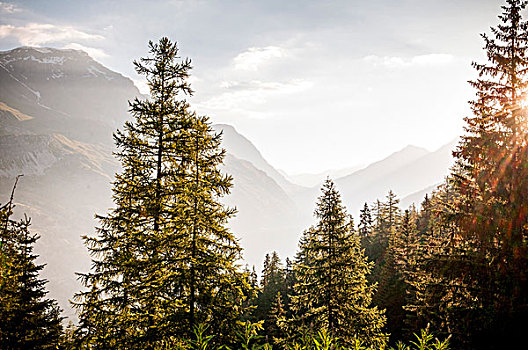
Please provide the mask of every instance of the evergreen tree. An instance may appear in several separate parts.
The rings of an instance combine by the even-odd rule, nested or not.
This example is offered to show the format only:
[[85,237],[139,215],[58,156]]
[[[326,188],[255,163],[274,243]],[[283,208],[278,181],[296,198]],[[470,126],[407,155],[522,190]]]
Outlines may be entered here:
[[62,330],[60,310],[55,300],[46,297],[45,285],[47,281],[39,278],[39,274],[45,265],[35,265],[37,255],[33,254],[33,246],[39,237],[29,231],[30,219],[26,217],[18,222],[11,219],[13,205],[12,200],[7,204],[0,207],[0,220],[2,227],[0,234],[0,347],[6,350],[45,349],[58,349],[62,348],[60,340]]
[[402,339],[406,319],[404,308],[406,301],[407,287],[404,276],[406,271],[409,267],[413,246],[414,240],[416,236],[416,225],[411,215],[411,211],[406,210],[401,220],[401,224],[397,229],[393,229],[390,234],[388,247],[385,256],[384,263],[380,270],[378,291],[375,295],[374,300],[375,305],[386,310],[387,322],[387,330],[391,335],[391,340],[393,341]]
[[386,227],[383,228],[383,230],[389,233],[393,230],[397,228],[399,224],[401,212],[398,206],[399,200],[392,190],[389,191],[386,197],[386,200],[382,208],[382,213]]
[[[469,83],[476,89],[476,99],[470,102],[474,114],[466,119],[466,132],[454,154],[457,159],[457,168],[453,175],[455,190],[460,196],[454,204],[454,221],[458,226],[460,236],[467,248],[465,255],[472,255],[468,262],[473,273],[465,278],[465,284],[475,288],[471,293],[482,306],[482,314],[474,320],[471,333],[474,338],[479,340],[483,348],[496,346],[495,341],[517,329],[516,334],[521,334],[521,325],[528,315],[528,112],[523,106],[527,96],[528,82],[528,23],[521,18],[527,2],[519,0],[507,0],[499,17],[501,23],[492,29],[492,36],[483,35],[488,63],[473,63],[473,67],[478,71],[479,78]],[[461,267],[456,278],[463,278],[464,272]]]
[[278,254],[274,251],[271,255],[266,254],[260,282],[261,286],[256,303],[256,308],[254,312],[255,319],[258,321],[264,321],[263,327],[265,335],[269,335],[269,328],[274,325],[269,323],[271,309],[278,293],[286,293],[285,278],[284,270],[281,265],[282,265]]
[[365,201],[363,209],[360,210],[360,221],[358,225],[358,233],[361,239],[363,240],[370,236],[372,229],[373,222],[370,210],[367,203]]
[[269,323],[267,322],[273,303],[276,298],[277,293],[285,292],[285,280],[284,271],[281,265],[280,259],[277,252],[273,251],[271,255],[266,254],[261,278],[261,288],[256,302],[257,307],[254,313],[257,320],[264,320],[264,331],[267,335]]
[[289,258],[286,258],[286,262],[284,272],[284,286],[283,288],[284,292],[282,296],[283,297],[285,313],[287,318],[291,318],[292,314],[291,313],[291,298],[295,293],[294,288],[296,281],[295,272],[293,268],[293,264]]
[[360,215],[359,217],[360,221],[358,225],[358,234],[360,238],[361,247],[365,248],[365,253],[369,258],[375,255],[375,252],[371,250],[373,247],[373,239],[374,241],[373,232],[373,221],[370,209],[367,203],[365,201],[363,209],[360,210]]
[[116,154],[122,165],[122,172],[116,175],[113,191],[115,207],[105,216],[98,216],[100,223],[97,237],[85,238],[93,259],[92,271],[80,275],[87,290],[76,295],[80,321],[78,334],[83,346],[95,349],[158,349],[177,346],[200,324],[206,323],[215,334],[215,341],[228,341],[233,335],[236,322],[243,311],[241,305],[249,286],[247,278],[235,263],[240,257],[240,249],[233,235],[225,227],[226,222],[235,212],[219,203],[219,198],[229,193],[231,178],[218,170],[226,151],[220,148],[221,135],[213,132],[207,119],[190,112],[188,103],[178,95],[193,93],[187,82],[191,65],[188,59],[178,62],[178,48],[169,39],[163,38],[157,43],[149,42],[150,57],[134,62],[137,72],[145,76],[151,91],[149,100],[135,99],[130,105],[134,120],[125,124],[124,131],[118,131],[114,136],[118,150]]
[[280,348],[283,344],[285,339],[284,324],[286,321],[286,314],[283,303],[283,298],[280,291],[276,293],[275,298],[273,302],[267,319],[264,325],[266,332],[267,342],[271,344]]
[[[385,202],[376,201],[374,207],[374,224],[370,236],[365,242],[365,249],[370,261],[375,262],[369,280],[373,283],[377,283],[381,281],[381,272],[386,262],[390,241],[395,234],[399,224],[400,218],[399,200],[393,192],[389,190]],[[375,295],[375,305],[379,301]]]
[[475,345],[474,333],[477,328],[484,324],[481,311],[486,307],[476,294],[479,270],[474,268],[482,263],[475,254],[474,241],[469,240],[462,237],[457,226],[451,219],[454,214],[454,205],[458,196],[454,190],[450,180],[437,188],[430,199],[431,210],[433,214],[426,226],[430,228],[426,234],[419,234],[409,240],[410,250],[407,260],[405,271],[405,276],[408,292],[406,310],[410,311],[407,318],[407,323],[411,331],[416,331],[430,324],[439,334],[450,335],[456,347],[465,348],[480,348]]
[[430,230],[430,226],[429,226],[431,222],[433,213],[432,212],[432,207],[430,199],[428,194],[426,194],[423,201],[422,200],[420,212],[418,218],[417,224],[417,228],[420,233],[424,234]]
[[258,278],[254,264],[252,267],[252,270],[250,271],[246,264],[245,275],[246,273],[249,277],[249,285],[252,290],[257,290],[258,288]]
[[365,340],[371,345],[382,346],[387,338],[381,331],[385,321],[383,314],[375,307],[370,306],[374,287],[367,282],[367,276],[371,268],[360,246],[359,238],[355,232],[351,217],[347,215],[339,194],[333,182],[329,179],[323,185],[322,194],[319,198],[315,212],[318,223],[303,233],[300,243],[300,249],[295,266],[295,273],[297,280],[295,287],[295,295],[292,300],[294,314],[294,322],[314,331],[325,330],[347,344],[357,338]]

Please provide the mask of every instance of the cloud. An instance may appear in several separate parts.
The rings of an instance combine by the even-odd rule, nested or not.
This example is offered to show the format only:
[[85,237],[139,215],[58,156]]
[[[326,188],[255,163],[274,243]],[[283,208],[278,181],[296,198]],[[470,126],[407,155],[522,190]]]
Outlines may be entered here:
[[0,2],[0,12],[12,14],[13,13],[21,12],[21,9],[12,3]]
[[256,71],[259,67],[273,59],[282,58],[287,56],[286,51],[282,48],[275,46],[268,46],[260,48],[256,47],[252,47],[245,51],[239,54],[233,59],[236,70],[247,70]]
[[70,26],[59,26],[48,24],[29,23],[25,26],[16,27],[11,25],[0,25],[0,38],[4,38],[9,36],[13,36],[17,38],[20,44],[28,46],[39,46],[46,43],[76,40],[100,40],[105,38],[99,35],[89,34],[78,30]]
[[421,55],[415,56],[409,58],[405,58],[396,56],[387,56],[381,57],[374,55],[365,56],[363,60],[375,66],[384,66],[390,68],[404,68],[414,66],[432,66],[445,65],[450,63],[454,61],[454,56],[449,54],[429,54],[425,55]]
[[245,110],[252,107],[266,103],[268,99],[277,96],[281,96],[287,94],[295,94],[309,89],[314,85],[312,81],[294,79],[287,82],[267,82],[255,80],[244,82],[221,82],[220,87],[229,90],[199,104],[199,106],[211,110]]
[[107,55],[102,49],[92,48],[94,47],[89,47],[76,43],[71,43],[64,46],[62,47],[65,49],[70,49],[81,50],[87,53],[91,57],[95,59],[99,59],[103,58],[108,57],[108,53]]

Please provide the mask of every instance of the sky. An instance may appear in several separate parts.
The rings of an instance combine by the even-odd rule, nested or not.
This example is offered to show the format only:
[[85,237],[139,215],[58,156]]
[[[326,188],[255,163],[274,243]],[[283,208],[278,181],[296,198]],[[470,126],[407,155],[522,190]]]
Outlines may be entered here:
[[471,113],[467,102],[475,96],[467,81],[476,78],[471,61],[485,62],[481,33],[489,33],[490,26],[497,26],[503,0],[345,0],[341,1],[279,0],[202,1],[198,0],[58,1],[58,0],[0,1],[0,50],[8,50],[22,45],[29,46],[82,49],[107,67],[131,78],[140,89],[144,89],[144,79],[135,73],[132,61],[148,54],[148,40],[156,41],[165,36],[178,43],[181,56],[191,58],[194,67],[190,81],[195,93],[189,100],[198,114],[209,116],[213,123],[229,123],[254,143],[271,165],[290,174],[313,173],[371,163],[411,144],[433,151],[463,133],[463,118]]

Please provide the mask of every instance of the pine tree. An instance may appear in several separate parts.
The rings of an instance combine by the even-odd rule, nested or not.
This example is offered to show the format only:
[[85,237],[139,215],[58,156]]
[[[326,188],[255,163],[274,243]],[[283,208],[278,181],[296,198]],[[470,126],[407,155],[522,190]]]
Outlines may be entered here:
[[474,349],[480,347],[475,345],[474,331],[485,323],[481,311],[486,308],[476,293],[480,271],[474,268],[482,263],[475,254],[473,241],[461,237],[458,226],[452,220],[454,213],[454,204],[457,199],[458,195],[452,186],[452,181],[446,181],[433,194],[430,199],[430,209],[433,214],[427,224],[428,230],[425,234],[419,233],[416,237],[409,240],[410,251],[404,272],[408,293],[405,309],[409,311],[406,323],[413,333],[429,324],[436,330],[437,334],[450,335],[455,347]]
[[30,219],[26,217],[18,222],[11,219],[13,205],[12,200],[7,204],[0,207],[0,220],[2,227],[0,234],[0,347],[6,350],[45,349],[61,349],[60,340],[62,329],[60,310],[55,300],[46,298],[47,291],[45,289],[46,280],[39,278],[39,274],[45,265],[35,265],[37,255],[33,254],[33,247],[39,236],[29,231]]
[[378,290],[373,299],[375,304],[382,309],[386,309],[387,323],[387,330],[391,335],[391,341],[402,339],[406,319],[404,308],[406,304],[407,285],[405,282],[405,275],[411,264],[413,244],[417,235],[415,220],[411,215],[411,211],[406,210],[401,220],[401,225],[396,229],[393,228],[389,237],[389,242],[382,267],[380,271]]
[[430,225],[432,218],[433,213],[432,212],[432,208],[430,199],[429,194],[426,194],[421,204],[420,214],[418,218],[417,224],[417,228],[419,232],[423,234],[429,231],[430,229],[429,225]]
[[259,302],[264,309],[263,311],[267,314],[275,297],[276,293],[282,289],[284,285],[284,273],[280,259],[277,252],[273,251],[271,255],[266,254],[261,277],[261,292],[259,296]]
[[[374,264],[369,280],[373,283],[377,283],[381,281],[381,275],[383,267],[386,262],[390,241],[395,234],[399,224],[401,214],[398,206],[399,200],[390,189],[384,202],[377,200],[374,206],[375,210],[374,223],[370,236],[365,242],[365,249],[369,258]],[[375,295],[375,304],[379,301]]]
[[291,299],[294,294],[294,287],[297,281],[296,280],[295,272],[293,268],[293,262],[288,258],[286,258],[284,273],[284,286],[283,291],[284,289],[283,297],[285,313],[287,318],[291,318]]
[[467,243],[471,242],[468,252],[472,254],[472,279],[466,283],[475,286],[474,297],[483,304],[482,316],[475,320],[474,337],[483,341],[483,346],[491,346],[493,339],[501,339],[503,334],[510,333],[523,322],[528,314],[528,114],[523,105],[527,96],[528,82],[528,23],[521,18],[527,2],[519,0],[507,0],[499,17],[501,23],[492,29],[492,37],[483,34],[488,63],[472,63],[480,78],[470,82],[476,91],[476,100],[470,102],[474,114],[466,119],[466,132],[454,154],[457,159],[457,170],[454,174],[455,191],[461,196],[454,205],[456,209],[454,219],[460,230],[460,235]]
[[156,349],[176,346],[184,339],[192,336],[192,332],[199,324],[206,323],[216,335],[215,341],[226,341],[233,335],[236,322],[243,311],[241,305],[248,288],[248,280],[236,264],[241,250],[232,234],[224,227],[227,221],[235,212],[219,203],[219,198],[229,193],[231,178],[221,173],[219,167],[226,152],[220,148],[221,135],[213,133],[208,119],[190,112],[188,103],[179,95],[192,93],[187,81],[191,64],[188,59],[178,62],[178,48],[169,39],[163,38],[157,43],[149,42],[150,57],[134,62],[137,72],[146,76],[151,92],[150,98],[145,100],[135,99],[130,105],[134,121],[126,123],[123,131],[118,131],[114,136],[118,150],[116,154],[122,165],[122,172],[116,175],[113,191],[115,207],[105,216],[98,216],[100,223],[97,237],[85,237],[93,260],[92,272],[80,275],[87,290],[76,295],[80,321],[79,336],[84,347],[96,349]]
[[347,215],[339,194],[331,180],[327,179],[322,188],[322,194],[319,198],[315,212],[318,223],[303,233],[300,243],[300,248],[295,266],[295,273],[297,280],[295,287],[295,295],[292,300],[295,315],[294,322],[314,331],[325,330],[346,343],[351,342],[356,338],[365,340],[371,344],[379,346],[384,344],[386,337],[381,331],[385,321],[383,314],[375,307],[370,307],[374,286],[367,283],[367,276],[371,268],[360,246],[359,238],[355,232],[351,217]]
[[383,222],[386,224],[385,231],[390,232],[398,227],[400,219],[400,214],[401,216],[400,210],[398,206],[399,200],[392,190],[389,191],[386,197],[386,202],[385,202],[382,210],[382,214],[384,218]]
[[286,293],[285,287],[285,273],[278,255],[274,250],[271,255],[266,254],[261,278],[261,288],[256,303],[257,307],[254,313],[256,320],[260,320],[264,321],[263,328],[264,326],[264,333],[268,335],[270,326],[272,326],[269,321],[269,316],[275,300],[278,293]]
[[373,222],[370,210],[368,205],[365,201],[363,209],[360,212],[360,221],[358,225],[358,233],[361,239],[363,240],[370,236],[372,229]]
[[286,335],[284,331],[285,327],[284,324],[286,321],[286,312],[284,308],[283,302],[283,298],[280,291],[276,293],[276,294],[273,302],[267,319],[265,323],[266,335],[268,342],[274,346],[281,348],[284,343]]

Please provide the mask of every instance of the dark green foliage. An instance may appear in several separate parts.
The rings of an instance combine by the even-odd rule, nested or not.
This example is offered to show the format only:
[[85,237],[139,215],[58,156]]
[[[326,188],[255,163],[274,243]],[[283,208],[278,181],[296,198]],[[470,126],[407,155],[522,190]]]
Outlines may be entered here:
[[528,312],[528,112],[523,106],[528,86],[526,75],[528,67],[528,23],[523,21],[521,12],[526,8],[526,1],[507,0],[498,26],[492,29],[492,36],[483,35],[488,62],[484,64],[472,63],[480,77],[470,83],[476,90],[476,99],[470,102],[474,114],[466,119],[466,132],[454,154],[457,162],[447,183],[424,206],[424,212],[419,223],[419,231],[427,233],[416,251],[417,269],[408,275],[415,301],[409,307],[418,317],[417,325],[429,321],[440,331],[453,334],[453,343],[460,347],[480,349],[503,348],[502,340],[519,341]]
[[381,331],[385,321],[383,313],[370,305],[374,287],[367,282],[367,276],[371,268],[360,246],[359,238],[355,232],[352,220],[341,203],[340,195],[331,180],[327,180],[323,186],[315,212],[318,223],[305,231],[299,244],[300,248],[294,269],[297,282],[294,289],[295,293],[291,300],[294,313],[293,325],[308,330],[321,329],[338,338],[344,343],[351,343],[357,338],[365,339],[370,344],[380,346],[385,343],[386,337]]
[[33,254],[33,246],[39,237],[29,231],[30,219],[26,217],[19,221],[15,221],[10,218],[12,214],[12,206],[10,202],[0,208],[0,221],[2,225],[0,233],[0,348],[7,350],[46,349],[62,349],[60,338],[62,330],[60,310],[55,301],[45,297],[47,293],[44,287],[47,281],[39,278],[39,274],[45,265],[35,265],[37,255]]
[[208,119],[190,112],[188,103],[179,97],[180,93],[190,94],[191,90],[186,81],[191,67],[189,59],[178,63],[178,48],[165,37],[156,44],[149,43],[151,57],[135,62],[137,72],[146,76],[151,90],[151,98],[147,100],[136,100],[131,103],[131,110],[134,120],[125,124],[124,130],[116,133],[117,156],[123,169],[114,182],[114,208],[105,216],[98,216],[100,223],[97,237],[85,238],[93,259],[92,271],[80,276],[87,290],[77,295],[80,320],[79,339],[84,347],[98,349],[161,349],[178,345],[199,324],[206,322],[215,334],[214,342],[229,341],[234,335],[234,325],[243,312],[242,303],[249,290],[247,276],[240,272],[236,262],[240,257],[240,249],[233,235],[224,226],[235,212],[219,203],[219,198],[230,192],[231,178],[218,171],[226,151],[220,148],[221,136],[212,131]]
[[441,334],[453,336],[453,342],[458,347],[471,348],[475,346],[475,331],[486,323],[482,311],[486,307],[478,297],[476,293],[479,288],[479,271],[477,267],[481,264],[477,259],[474,248],[474,241],[462,238],[456,224],[447,218],[453,217],[453,208],[452,204],[456,199],[456,191],[447,183],[438,188],[431,198],[431,208],[435,214],[432,218],[429,232],[416,240],[410,258],[413,263],[406,270],[406,280],[409,286],[409,295],[407,307],[413,317],[408,319],[410,326],[414,329],[425,326],[428,322]]
[[374,262],[374,266],[370,278],[371,281],[376,282],[380,281],[380,277],[382,269],[386,262],[390,239],[395,233],[398,228],[400,217],[400,210],[398,206],[399,200],[393,192],[389,191],[386,197],[386,201],[382,203],[379,199],[373,205],[374,216],[372,229],[367,237],[362,239],[362,243],[368,256],[369,260]]
[[426,194],[423,201],[422,200],[420,214],[417,221],[417,228],[420,233],[423,234],[430,231],[431,227],[430,226],[432,222],[432,216],[433,214],[431,201],[428,194]]
[[267,319],[265,323],[266,330],[266,334],[268,342],[274,345],[280,346],[282,340],[286,338],[286,335],[284,330],[286,325],[286,312],[284,308],[283,296],[280,291],[278,291],[272,305]]
[[270,313],[278,294],[285,294],[285,272],[281,265],[280,259],[277,253],[275,251],[270,255],[266,253],[261,279],[261,288],[256,302],[257,307],[254,313],[257,320],[264,320],[264,330],[265,334],[270,335],[270,327],[274,327],[276,326],[270,319]]
[[507,332],[521,332],[520,322],[528,316],[528,111],[523,106],[527,96],[528,82],[526,71],[528,67],[528,23],[523,20],[521,11],[527,6],[525,1],[507,0],[500,17],[501,23],[492,30],[492,38],[483,35],[488,62],[484,64],[472,63],[480,78],[470,83],[476,89],[477,99],[471,102],[473,115],[466,119],[466,132],[455,154],[458,160],[459,171],[455,173],[454,184],[461,198],[455,203],[455,221],[460,228],[460,235],[467,241],[472,243],[470,250],[475,287],[474,296],[480,300],[483,306],[480,324],[472,333],[487,346]]
[[417,237],[416,222],[416,213],[406,210],[397,229],[391,230],[389,237],[389,243],[381,269],[378,282],[378,289],[373,302],[379,307],[386,310],[387,322],[387,330],[391,336],[391,340],[401,339],[404,334],[406,315],[403,308],[406,303],[407,291],[408,286],[405,282],[405,275],[413,266],[412,260],[413,249],[415,249],[415,241]]
[[358,225],[358,233],[363,242],[367,237],[369,237],[372,231],[373,222],[370,210],[367,203],[364,203],[364,205],[363,209],[361,209],[359,217],[360,221]]

